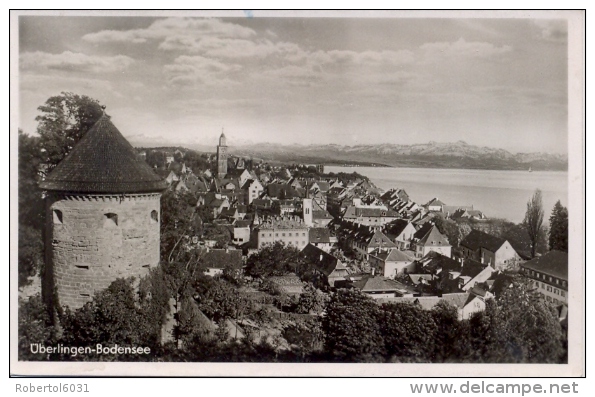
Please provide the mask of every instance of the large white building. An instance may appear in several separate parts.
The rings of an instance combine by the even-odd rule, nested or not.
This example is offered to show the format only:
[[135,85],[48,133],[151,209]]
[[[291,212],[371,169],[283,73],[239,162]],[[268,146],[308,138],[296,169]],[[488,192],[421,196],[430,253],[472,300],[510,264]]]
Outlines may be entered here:
[[557,305],[561,304],[568,305],[568,254],[561,251],[554,250],[521,264],[521,270],[525,276],[529,278],[533,284],[537,292],[543,295],[547,301]]
[[257,228],[257,246],[259,250],[267,244],[271,245],[277,242],[281,242],[288,246],[290,245],[301,250],[309,243],[309,228],[300,217],[296,216],[280,217],[281,216],[268,218]]

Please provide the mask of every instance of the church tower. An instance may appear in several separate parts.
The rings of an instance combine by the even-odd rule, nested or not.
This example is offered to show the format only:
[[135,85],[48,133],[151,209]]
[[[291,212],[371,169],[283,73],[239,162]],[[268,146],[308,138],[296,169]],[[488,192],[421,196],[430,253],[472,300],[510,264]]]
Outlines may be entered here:
[[227,151],[226,138],[223,131],[219,139],[219,144],[217,147],[217,175],[220,179],[225,177],[227,173]]
[[81,307],[92,298],[97,291],[107,288],[116,278],[141,277],[148,274],[150,269],[158,265],[160,258],[160,198],[167,185],[143,160],[138,159],[135,150],[112,123],[107,115],[103,114],[90,130],[84,135],[71,151],[39,185],[46,192],[45,245],[46,266],[42,281],[42,291],[44,299],[49,307],[68,305],[73,310]]

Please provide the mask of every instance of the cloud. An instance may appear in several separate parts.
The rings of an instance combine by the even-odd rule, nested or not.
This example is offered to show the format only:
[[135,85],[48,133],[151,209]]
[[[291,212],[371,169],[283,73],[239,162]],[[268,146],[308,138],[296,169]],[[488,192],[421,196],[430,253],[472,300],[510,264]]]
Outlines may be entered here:
[[567,20],[533,20],[534,24],[537,28],[541,38],[547,41],[558,42],[566,42],[567,38]]
[[199,54],[209,57],[222,58],[248,58],[261,59],[274,54],[284,54],[300,51],[297,45],[289,43],[274,43],[268,40],[262,40],[256,41],[241,39],[237,39],[213,37],[206,37],[198,38],[186,36],[173,36],[164,40],[158,47],[163,50],[175,50]]
[[120,71],[128,68],[135,61],[131,58],[123,55],[111,56],[92,56],[81,53],[75,53],[68,51],[58,54],[52,54],[39,51],[23,53],[20,57],[20,66],[22,70],[34,70],[47,69],[60,70],[72,72],[81,72],[108,73]]
[[356,65],[401,65],[410,63],[414,61],[414,56],[412,52],[407,50],[395,51],[386,50],[380,51],[366,51],[360,52],[341,50],[333,50],[329,51],[318,51],[312,54],[315,61],[325,64],[345,64],[350,63]]
[[264,78],[277,82],[282,82],[290,85],[299,86],[311,86],[322,81],[326,76],[323,72],[314,70],[311,66],[307,65],[305,66],[290,65],[279,68],[270,70],[263,73]]
[[489,58],[507,53],[512,51],[512,47],[507,45],[503,45],[499,47],[487,42],[467,42],[465,39],[461,38],[455,42],[443,42],[425,43],[420,48],[428,58],[443,57],[479,58],[484,59]]
[[164,71],[169,84],[179,86],[200,84],[201,85],[225,85],[236,84],[236,82],[229,78],[228,73],[238,72],[242,67],[239,65],[223,63],[216,60],[200,56],[188,56],[184,55],[175,59],[173,64],[164,65]]
[[168,18],[155,21],[147,28],[143,29],[121,30],[104,30],[99,32],[87,34],[83,36],[83,40],[94,43],[113,42],[145,43],[149,40],[165,40],[171,37],[176,37],[199,38],[207,36],[212,36],[234,38],[248,38],[256,35],[255,30],[232,23],[222,21],[218,19],[198,18]]

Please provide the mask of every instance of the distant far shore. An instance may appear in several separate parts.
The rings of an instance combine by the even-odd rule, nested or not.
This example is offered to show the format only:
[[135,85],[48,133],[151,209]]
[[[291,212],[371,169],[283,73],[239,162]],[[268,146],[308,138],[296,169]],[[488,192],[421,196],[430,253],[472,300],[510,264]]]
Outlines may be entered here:
[[541,172],[545,171],[552,172],[568,172],[568,169],[542,168],[532,169],[516,167],[478,167],[476,166],[462,167],[454,165],[450,166],[438,164],[414,164],[408,163],[396,165],[392,165],[377,163],[361,163],[355,162],[351,163],[341,162],[324,162],[323,165],[337,167],[365,167],[388,168],[407,168],[430,169],[441,169],[454,170],[458,169],[463,170],[473,170],[496,171],[522,171],[533,172],[531,171]]

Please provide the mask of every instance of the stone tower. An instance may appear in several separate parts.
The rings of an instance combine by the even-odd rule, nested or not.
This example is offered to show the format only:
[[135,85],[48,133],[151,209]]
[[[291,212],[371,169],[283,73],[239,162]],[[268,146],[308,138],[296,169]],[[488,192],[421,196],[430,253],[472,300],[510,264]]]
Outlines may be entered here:
[[95,292],[104,289],[117,278],[140,277],[148,273],[149,269],[158,265],[160,257],[160,198],[167,185],[144,161],[138,159],[135,150],[112,123],[108,116],[104,114],[39,186],[46,191],[46,222],[45,245],[46,268],[42,282],[43,297],[50,307],[67,305],[72,309],[79,308],[92,298]]
[[227,173],[227,151],[226,138],[223,131],[219,139],[219,144],[217,147],[217,168],[218,178],[224,178]]

